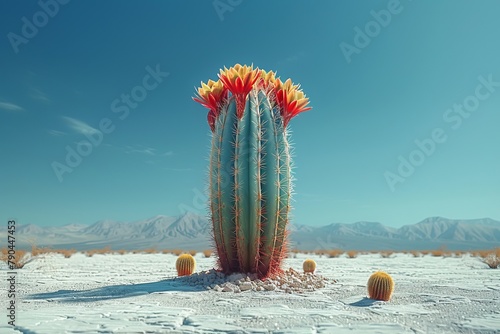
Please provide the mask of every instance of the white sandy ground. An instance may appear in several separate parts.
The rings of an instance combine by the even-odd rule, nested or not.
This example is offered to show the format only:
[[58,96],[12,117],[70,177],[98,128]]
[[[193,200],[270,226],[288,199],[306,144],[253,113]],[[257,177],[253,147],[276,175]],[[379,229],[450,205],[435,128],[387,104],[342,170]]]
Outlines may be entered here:
[[[307,257],[315,259],[318,265],[317,273],[332,279],[325,287],[312,292],[292,293],[269,291],[220,292],[186,284],[175,278],[175,256],[168,254],[95,255],[91,258],[77,253],[68,259],[52,254],[33,260],[17,273],[17,316],[15,329],[8,325],[5,315],[1,318],[0,333],[51,333],[266,333],[500,333],[500,270],[489,269],[477,259],[467,255],[459,258],[425,257],[415,258],[411,255],[395,254],[388,258],[381,258],[379,254],[361,255],[354,259],[311,256],[300,254],[295,258],[286,259],[284,268],[301,269],[303,260]],[[366,281],[375,270],[385,270],[395,279],[395,292],[390,302],[373,301],[366,297]],[[197,272],[213,268],[216,260],[197,254]],[[1,264],[2,314],[6,313],[6,266]]]

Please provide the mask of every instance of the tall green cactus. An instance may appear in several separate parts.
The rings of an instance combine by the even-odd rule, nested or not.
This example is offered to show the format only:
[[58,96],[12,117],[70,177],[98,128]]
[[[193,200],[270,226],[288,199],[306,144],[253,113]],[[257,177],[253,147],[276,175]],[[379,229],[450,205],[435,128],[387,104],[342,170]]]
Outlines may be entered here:
[[256,273],[262,278],[279,273],[283,257],[286,253],[288,215],[290,208],[291,184],[290,150],[287,138],[286,127],[290,119],[300,112],[311,109],[306,107],[308,100],[297,85],[293,85],[289,78],[284,84],[273,73],[238,64],[229,69],[221,70],[219,82],[210,81],[198,89],[198,97],[193,99],[209,109],[208,122],[212,131],[212,141],[209,174],[209,187],[211,218],[213,226],[213,236],[221,269],[227,273],[237,272]]

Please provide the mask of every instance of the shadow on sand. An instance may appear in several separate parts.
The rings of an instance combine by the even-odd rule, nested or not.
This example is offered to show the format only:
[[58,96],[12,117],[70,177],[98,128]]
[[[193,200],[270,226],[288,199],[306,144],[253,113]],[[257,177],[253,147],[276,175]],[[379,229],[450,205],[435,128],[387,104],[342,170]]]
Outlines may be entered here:
[[190,285],[181,278],[171,278],[162,281],[136,284],[127,284],[108,286],[87,290],[60,290],[52,292],[28,295],[25,299],[30,300],[42,300],[62,302],[92,302],[106,300],[117,299],[154,293],[171,292],[188,292],[207,291],[206,287],[199,285]]
[[379,301],[365,297],[364,298],[358,301],[349,304],[347,305],[358,307],[368,307],[372,306]]

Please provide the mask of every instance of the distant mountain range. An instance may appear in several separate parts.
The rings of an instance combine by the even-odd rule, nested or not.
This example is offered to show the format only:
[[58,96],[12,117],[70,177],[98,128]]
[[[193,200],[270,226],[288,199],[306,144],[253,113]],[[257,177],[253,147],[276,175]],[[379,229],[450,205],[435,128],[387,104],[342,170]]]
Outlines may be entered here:
[[[388,227],[376,222],[336,223],[318,227],[303,225],[290,225],[291,241],[290,248],[297,248],[301,250],[331,249],[337,248],[345,250],[419,250],[446,247],[451,250],[462,250],[485,249],[500,246],[500,222],[488,218],[469,220],[453,220],[440,217],[431,217],[413,225],[408,225],[398,228]],[[200,250],[211,248],[211,226],[207,218],[191,213],[187,213],[178,217],[158,216],[141,221],[131,222],[120,222],[105,220],[89,225],[72,224],[58,227],[43,227],[35,225],[17,225],[16,238],[18,247],[26,247],[32,244],[59,249],[63,248],[81,250],[109,247],[116,250],[121,249],[128,250],[154,248],[159,250],[179,248],[189,250]],[[1,231],[0,238],[6,239],[5,232]]]
[[292,234],[292,239],[296,248],[309,250],[314,249],[330,249],[337,248],[345,250],[351,249],[358,250],[411,250],[436,249],[442,247],[452,250],[462,250],[485,249],[500,246],[500,222],[489,218],[468,220],[454,220],[441,217],[430,217],[416,224],[403,226],[399,228],[388,227],[376,222],[358,222],[350,224],[337,223],[319,227],[297,226]]

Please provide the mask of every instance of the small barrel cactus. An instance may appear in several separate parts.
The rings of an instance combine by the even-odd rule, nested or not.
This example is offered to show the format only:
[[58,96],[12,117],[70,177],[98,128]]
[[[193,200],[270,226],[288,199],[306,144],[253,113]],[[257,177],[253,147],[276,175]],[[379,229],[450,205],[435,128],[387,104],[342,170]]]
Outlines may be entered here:
[[289,78],[284,83],[271,72],[238,65],[220,71],[218,82],[209,80],[207,84],[202,83],[194,100],[209,109],[207,117],[212,134],[212,140],[209,171],[209,201],[213,236],[220,268],[224,273],[254,273],[261,278],[280,273],[282,261],[287,252],[287,229],[291,195],[291,160],[286,128],[291,118],[304,111],[309,110],[308,101],[298,85],[294,85]]
[[316,263],[314,260],[310,259],[306,259],[303,263],[303,269],[304,273],[314,273],[316,269]]
[[368,281],[367,285],[369,297],[376,300],[389,301],[393,292],[394,288],[394,282],[391,276],[383,271],[378,271],[371,275]]
[[177,258],[176,263],[176,267],[178,274],[178,276],[186,276],[191,275],[194,271],[196,266],[196,262],[193,256],[189,254],[182,254]]

